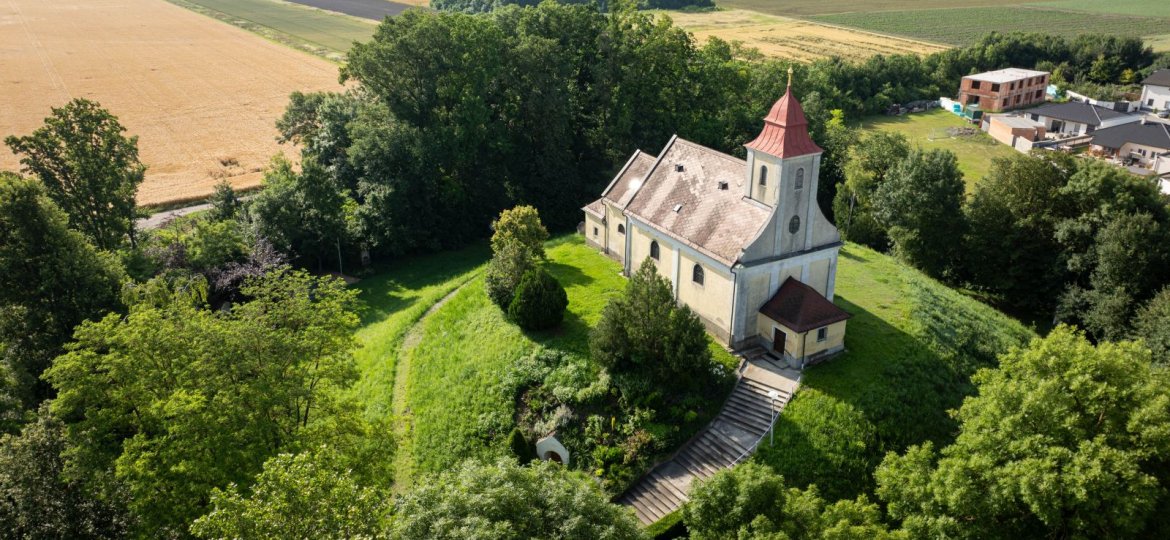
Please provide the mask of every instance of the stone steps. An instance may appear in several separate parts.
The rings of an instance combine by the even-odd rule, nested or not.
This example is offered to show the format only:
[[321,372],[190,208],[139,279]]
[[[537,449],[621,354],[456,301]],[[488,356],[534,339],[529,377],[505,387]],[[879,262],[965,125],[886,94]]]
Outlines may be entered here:
[[[723,408],[712,422],[675,454],[672,459],[657,466],[633,485],[618,499],[619,503],[633,508],[639,520],[644,524],[650,524],[679,509],[688,500],[687,493],[695,480],[709,478],[720,470],[731,467],[753,450],[755,445],[767,434],[775,415],[779,414],[796,389],[797,381],[785,375],[776,375],[774,371],[761,379],[744,376],[740,378]],[[757,351],[748,356],[749,363],[762,355]],[[768,392],[774,392],[779,396],[773,401]]]

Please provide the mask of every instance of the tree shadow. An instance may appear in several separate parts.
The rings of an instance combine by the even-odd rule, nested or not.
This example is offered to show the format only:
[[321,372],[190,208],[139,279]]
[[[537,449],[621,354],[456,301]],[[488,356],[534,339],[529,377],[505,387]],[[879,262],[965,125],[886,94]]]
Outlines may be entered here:
[[549,260],[544,264],[550,273],[565,287],[576,286],[587,286],[594,281],[594,278],[586,274],[575,266]]

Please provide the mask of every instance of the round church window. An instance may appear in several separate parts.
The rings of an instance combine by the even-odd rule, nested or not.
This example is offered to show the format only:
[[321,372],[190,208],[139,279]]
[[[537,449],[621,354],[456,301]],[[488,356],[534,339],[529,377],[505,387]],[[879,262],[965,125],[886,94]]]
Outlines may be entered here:
[[794,234],[798,232],[800,228],[800,218],[797,216],[793,216],[790,221],[789,225],[789,229],[790,233]]

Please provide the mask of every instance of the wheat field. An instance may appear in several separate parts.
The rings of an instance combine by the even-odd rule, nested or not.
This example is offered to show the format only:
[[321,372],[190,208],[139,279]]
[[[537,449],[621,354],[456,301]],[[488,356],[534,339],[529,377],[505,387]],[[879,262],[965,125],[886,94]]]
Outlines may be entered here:
[[[96,101],[117,116],[130,134],[139,136],[140,159],[149,167],[138,195],[139,205],[159,205],[203,198],[224,178],[240,189],[260,185],[262,170],[274,154],[293,151],[276,143],[275,120],[280,116],[292,91],[338,90],[337,66],[316,57],[268,41],[256,35],[159,0],[0,0],[0,136],[28,134],[39,126],[51,110],[81,96]],[[19,170],[18,159],[5,147],[0,147],[0,170]]]

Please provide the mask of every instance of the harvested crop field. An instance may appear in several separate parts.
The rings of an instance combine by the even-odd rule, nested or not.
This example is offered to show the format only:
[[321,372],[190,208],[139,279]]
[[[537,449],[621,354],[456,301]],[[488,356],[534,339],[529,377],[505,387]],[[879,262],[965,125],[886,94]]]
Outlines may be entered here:
[[[0,127],[0,135],[26,134],[37,128],[53,108],[80,96],[97,101],[119,118],[130,134],[139,136],[140,158],[149,167],[138,197],[141,205],[155,205],[202,198],[223,178],[242,189],[260,185],[262,170],[274,154],[290,150],[275,143],[275,120],[281,115],[291,91],[339,90],[336,65],[160,0],[8,0],[0,3]],[[0,152],[0,169],[18,170],[18,159],[4,148]]]
[[753,10],[778,15],[796,17],[852,12],[868,12],[922,9],[953,8],[981,6],[1018,5],[1027,0],[935,0],[928,2],[921,0],[821,0],[817,1],[801,0],[717,0],[717,4],[721,7]]
[[825,25],[807,21],[769,15],[747,10],[730,10],[706,12],[666,12],[677,24],[692,32],[700,43],[711,37],[717,37],[726,41],[738,41],[768,56],[808,61],[833,56],[852,59],[863,59],[879,54],[926,54],[943,50],[945,46],[920,41]]

